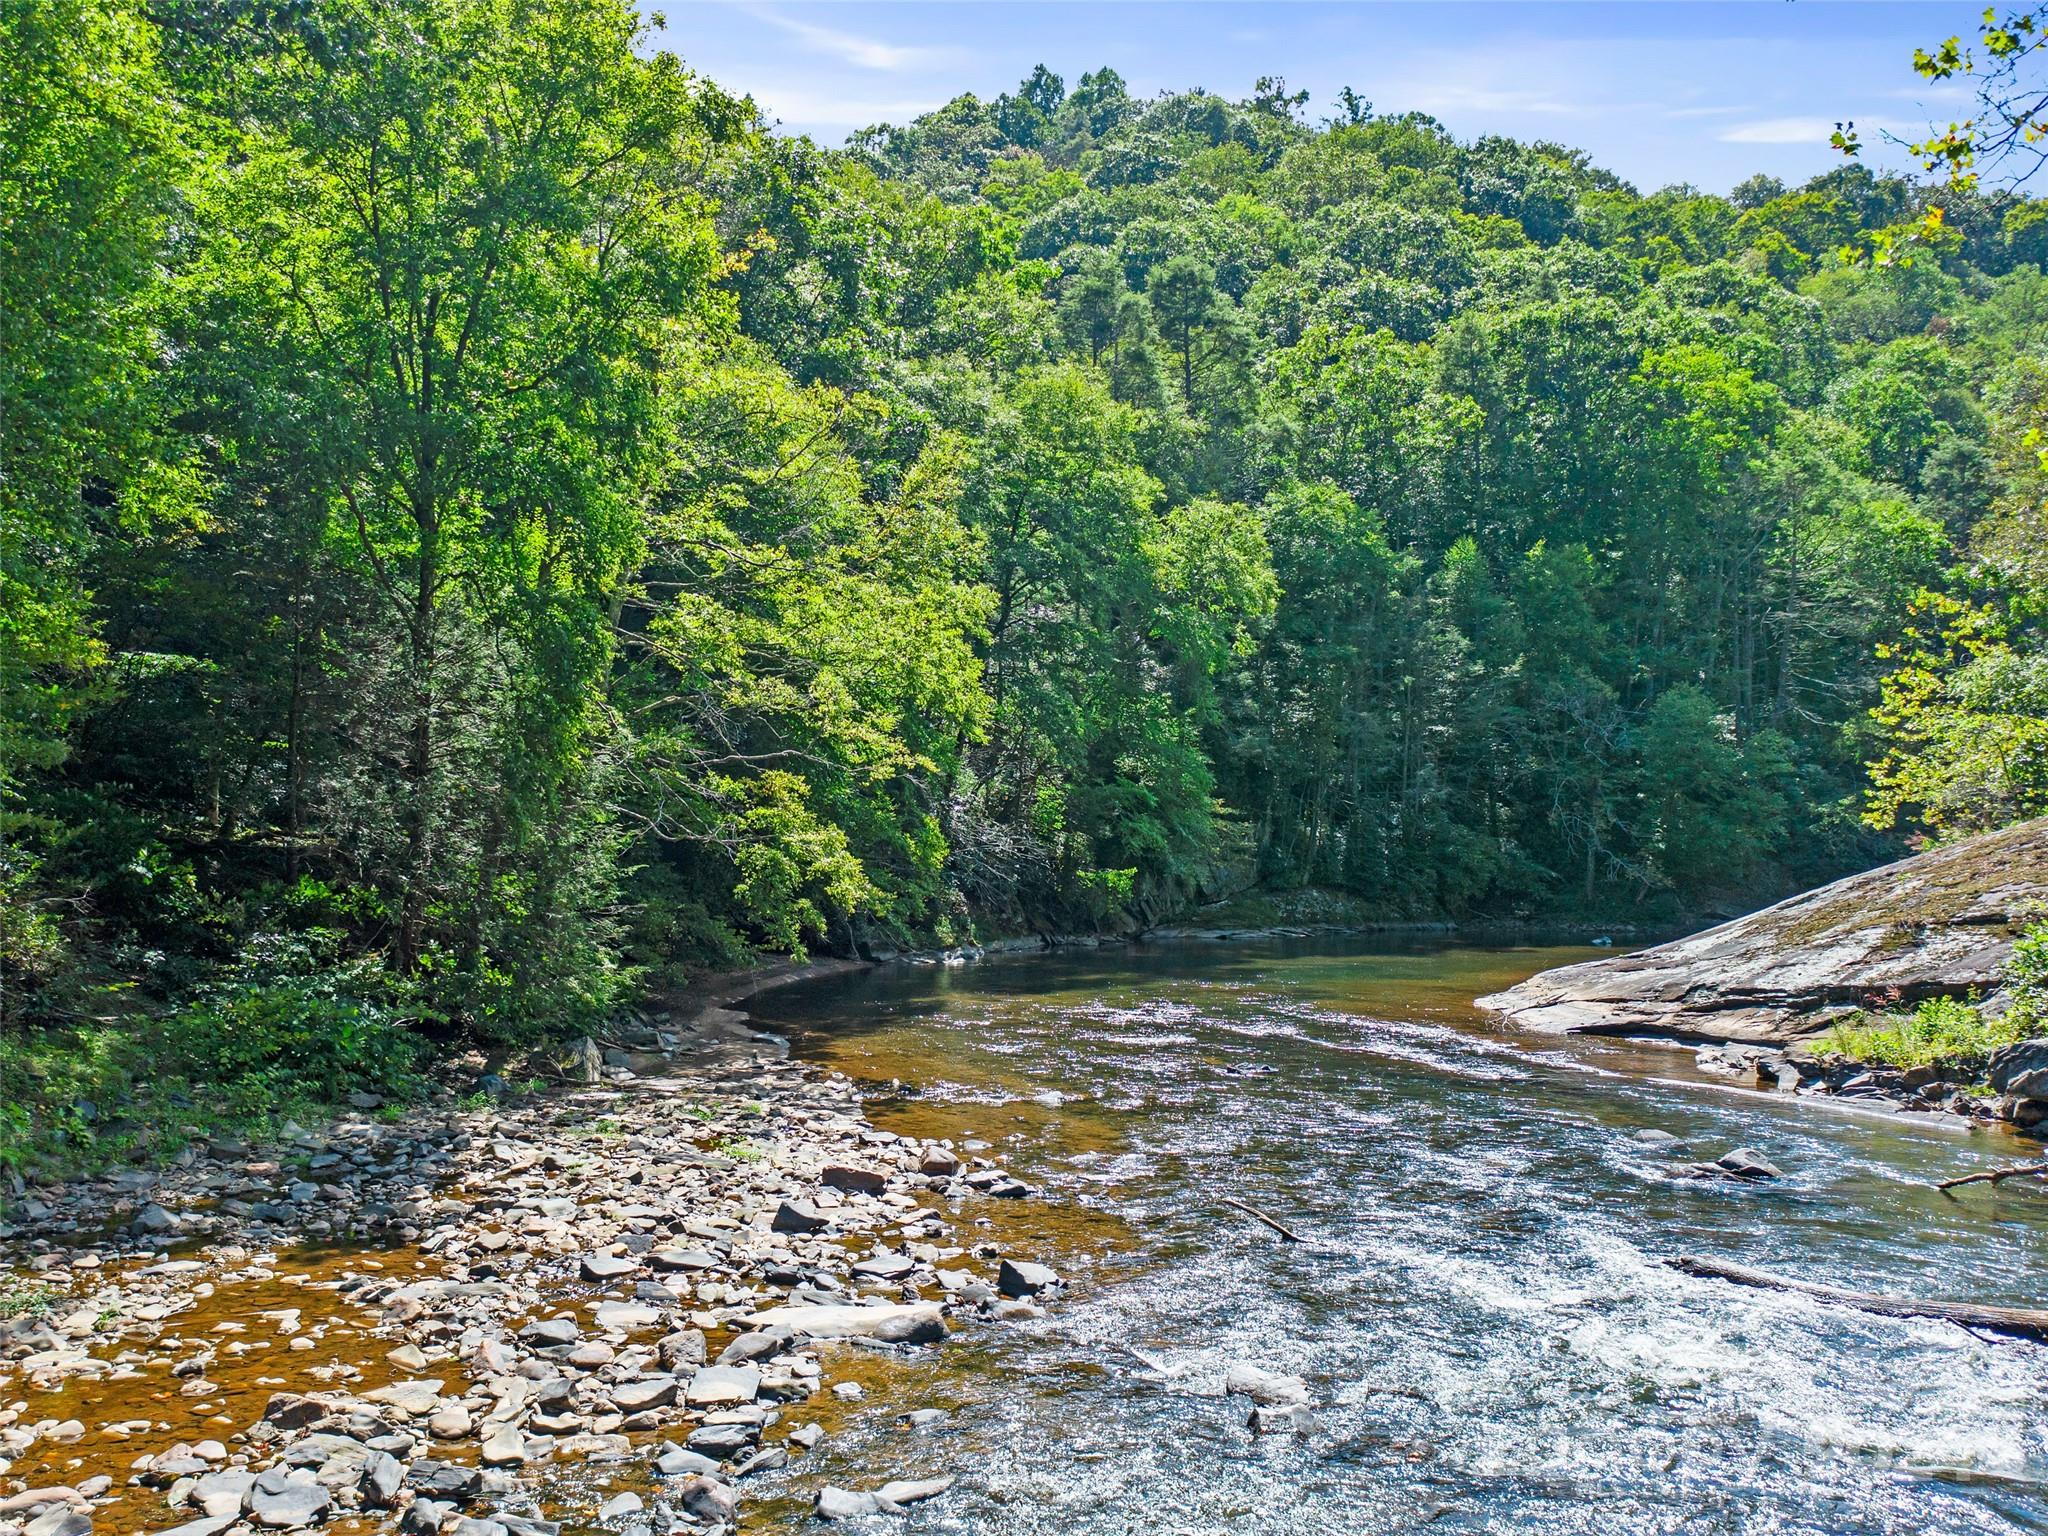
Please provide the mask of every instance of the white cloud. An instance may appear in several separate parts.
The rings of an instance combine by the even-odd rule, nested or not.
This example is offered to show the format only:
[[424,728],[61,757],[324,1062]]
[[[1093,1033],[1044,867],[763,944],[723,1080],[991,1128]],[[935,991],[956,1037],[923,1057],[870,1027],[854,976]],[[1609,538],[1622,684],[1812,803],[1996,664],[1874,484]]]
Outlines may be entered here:
[[847,97],[828,92],[810,92],[784,85],[749,92],[769,117],[797,129],[826,128],[855,129],[885,122],[902,124],[945,105],[946,97],[890,99]]
[[1494,112],[1545,115],[1580,115],[1590,110],[1586,104],[1565,99],[1556,94],[1532,90],[1506,88],[1496,89],[1460,84],[1427,85],[1409,99],[1414,107],[1431,115],[1452,116],[1467,112]]
[[895,72],[943,66],[961,61],[961,50],[949,48],[894,44],[801,20],[766,8],[749,6],[749,13],[797,39],[808,50],[835,58],[855,67],[883,72]]
[[[1827,143],[1837,129],[1838,120],[1818,117],[1793,116],[1761,120],[1736,125],[1717,135],[1722,142],[1733,143],[1786,145]],[[1862,125],[1876,130],[1886,125],[1873,121]]]

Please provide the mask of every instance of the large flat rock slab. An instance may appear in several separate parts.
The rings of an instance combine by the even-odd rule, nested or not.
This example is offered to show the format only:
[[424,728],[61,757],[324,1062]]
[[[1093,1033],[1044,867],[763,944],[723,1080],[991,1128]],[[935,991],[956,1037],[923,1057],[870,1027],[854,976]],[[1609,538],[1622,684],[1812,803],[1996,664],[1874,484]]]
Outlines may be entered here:
[[1478,1003],[1518,1025],[1545,1031],[1656,1035],[1689,1040],[1786,1044],[1825,1028],[1844,1012],[1882,998],[1908,1002],[1995,988],[2019,933],[2048,899],[2048,818],[1964,840],[1818,888],[1715,928],[1652,948],[1548,971]]

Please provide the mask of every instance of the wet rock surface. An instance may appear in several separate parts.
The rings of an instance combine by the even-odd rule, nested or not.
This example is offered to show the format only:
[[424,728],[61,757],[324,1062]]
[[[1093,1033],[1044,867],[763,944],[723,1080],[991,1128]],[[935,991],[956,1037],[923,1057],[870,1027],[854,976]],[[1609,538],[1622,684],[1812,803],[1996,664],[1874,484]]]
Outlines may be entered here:
[[[744,1478],[807,1453],[825,1437],[818,1425],[784,1422],[849,1362],[933,1348],[962,1320],[997,1317],[997,1251],[954,1239],[980,1203],[1028,1191],[964,1145],[896,1136],[869,1123],[851,1082],[795,1066],[728,1007],[708,1007],[690,1021],[650,1020],[596,1069],[599,1081],[474,1110],[445,1105],[398,1120],[357,1115],[263,1148],[216,1142],[167,1169],[23,1191],[5,1235],[18,1304],[0,1326],[0,1536],[69,1536],[177,1529],[181,1536],[251,1536],[339,1522],[430,1536],[554,1536],[562,1522],[675,1532],[729,1530],[744,1519]],[[950,1477],[846,1495],[843,1507],[885,1512],[943,1494]],[[93,1421],[38,1410],[38,1397],[147,1403],[151,1416]],[[629,1483],[571,1508],[562,1501],[567,1467],[583,1489]],[[1022,1259],[1011,1265],[1035,1295],[1054,1287],[1052,1272]]]

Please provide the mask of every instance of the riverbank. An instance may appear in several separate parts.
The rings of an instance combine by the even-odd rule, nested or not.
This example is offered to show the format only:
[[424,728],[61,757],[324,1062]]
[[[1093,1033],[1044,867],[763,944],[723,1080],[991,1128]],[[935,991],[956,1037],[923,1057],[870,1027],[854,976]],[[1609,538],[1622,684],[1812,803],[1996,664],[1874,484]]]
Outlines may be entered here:
[[[931,1349],[960,1321],[1032,1317],[1055,1280],[1022,1253],[959,1232],[992,1202],[1029,1195],[970,1138],[921,1141],[874,1128],[847,1078],[807,1071],[745,1025],[735,1003],[831,966],[742,972],[646,1018],[644,1048],[613,1047],[594,1064],[598,1083],[417,1111],[396,1122],[365,1113],[291,1135],[275,1150],[209,1142],[160,1172],[127,1172],[26,1192],[6,1248],[17,1267],[0,1302],[0,1451],[7,1461],[0,1529],[30,1536],[103,1536],[175,1525],[186,1536],[368,1519],[418,1535],[531,1536],[640,1511],[661,1530],[730,1528],[751,1475],[802,1459],[817,1443],[821,1404],[841,1408],[874,1356]],[[834,1491],[826,1504],[847,1511],[939,1495],[943,1480]]]
[[1887,1104],[1902,1111],[2007,1121],[2023,1132],[2048,1131],[2048,1043],[2039,1038],[2048,1000],[2048,820],[2039,820],[1962,840],[1838,881],[1670,943],[1547,971],[1477,1001],[1512,1025],[1540,1032],[1662,1039],[1694,1048],[1701,1069],[1767,1090]]

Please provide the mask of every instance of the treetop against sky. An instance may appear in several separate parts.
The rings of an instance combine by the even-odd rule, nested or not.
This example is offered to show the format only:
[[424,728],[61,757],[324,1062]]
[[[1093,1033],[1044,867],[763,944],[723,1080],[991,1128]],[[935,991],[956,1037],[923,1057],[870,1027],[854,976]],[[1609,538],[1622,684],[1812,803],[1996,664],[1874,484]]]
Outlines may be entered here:
[[965,91],[992,98],[1042,62],[1071,79],[1102,64],[1117,69],[1138,97],[1197,85],[1231,97],[1249,96],[1256,77],[1277,74],[1311,93],[1310,114],[1324,116],[1347,85],[1384,112],[1427,111],[1463,137],[1492,133],[1571,144],[1646,191],[1679,181],[1722,192],[1755,171],[1799,181],[1839,162],[1827,141],[1837,121],[1855,120],[1877,168],[1907,168],[1908,160],[1877,141],[1885,131],[1912,138],[1967,111],[1968,85],[1918,83],[1903,66],[1913,50],[1974,24],[1971,5],[1903,3],[1517,3],[1106,3],[933,3],[668,0],[660,41],[729,88],[749,93],[787,129],[838,144],[850,130],[881,121],[903,122]]

